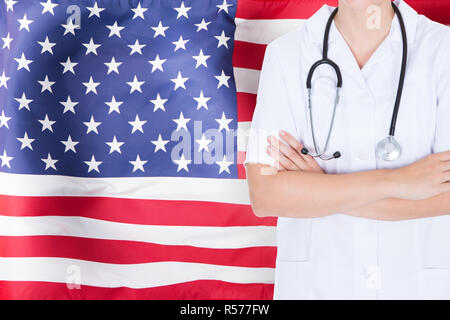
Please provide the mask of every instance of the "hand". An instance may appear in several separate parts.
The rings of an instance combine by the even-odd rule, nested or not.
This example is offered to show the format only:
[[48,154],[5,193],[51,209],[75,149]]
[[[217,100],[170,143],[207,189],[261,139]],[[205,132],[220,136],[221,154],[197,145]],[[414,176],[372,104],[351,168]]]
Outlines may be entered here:
[[272,136],[268,136],[268,142],[269,144],[266,150],[269,156],[275,159],[275,164],[279,171],[303,171],[320,173],[324,173],[313,157],[300,153],[303,146],[299,141],[290,134],[284,131],[280,131],[280,135],[287,144]]
[[440,153],[432,154],[412,164],[392,171],[396,187],[394,191],[396,197],[408,200],[421,200],[433,197],[446,192],[450,192],[450,151]]

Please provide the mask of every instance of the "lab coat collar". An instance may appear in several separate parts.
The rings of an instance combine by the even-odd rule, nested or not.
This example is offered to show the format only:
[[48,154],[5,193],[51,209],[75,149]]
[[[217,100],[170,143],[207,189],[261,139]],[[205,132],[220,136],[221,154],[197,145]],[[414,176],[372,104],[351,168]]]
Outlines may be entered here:
[[[314,43],[322,43],[324,35],[326,23],[335,7],[323,5],[317,12],[306,21],[305,25],[310,36],[310,41]],[[418,13],[403,0],[394,0],[394,2],[398,7],[403,17],[407,35],[408,43],[413,43],[415,40],[416,29],[417,25]],[[396,14],[393,20],[388,38],[392,41],[402,41],[401,30]],[[338,31],[333,21],[331,28],[329,38],[329,44],[336,40]]]

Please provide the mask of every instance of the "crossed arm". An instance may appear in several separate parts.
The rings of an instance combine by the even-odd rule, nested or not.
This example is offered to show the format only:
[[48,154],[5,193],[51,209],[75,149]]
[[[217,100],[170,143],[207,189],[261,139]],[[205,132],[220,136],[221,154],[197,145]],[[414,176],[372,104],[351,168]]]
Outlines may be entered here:
[[268,142],[267,152],[275,159],[276,168],[261,164],[248,163],[246,167],[253,210],[257,216],[277,216],[307,218],[324,216],[339,212],[349,215],[378,220],[402,220],[450,214],[450,155],[450,151],[431,155],[408,166],[397,169],[377,170],[345,174],[325,174],[312,157],[301,155],[302,145],[287,132],[279,132],[284,142],[273,137]]

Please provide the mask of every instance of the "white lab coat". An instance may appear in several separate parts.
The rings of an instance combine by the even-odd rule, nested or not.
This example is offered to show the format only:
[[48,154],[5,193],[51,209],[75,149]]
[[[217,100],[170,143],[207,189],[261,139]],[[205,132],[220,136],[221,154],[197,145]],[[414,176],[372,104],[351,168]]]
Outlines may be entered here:
[[[277,229],[278,254],[276,262],[274,299],[411,299],[450,298],[450,216],[445,216],[396,222],[379,221],[348,216],[340,212],[326,217],[310,219],[279,218]],[[342,157],[335,160],[318,162],[327,173],[344,173],[406,166],[431,153],[450,150],[450,29],[419,15],[403,1],[396,1],[405,21],[409,48],[405,85],[397,122],[396,137],[402,147],[402,155],[398,160],[391,162],[379,161],[375,155],[375,145],[388,134],[399,78],[402,54],[402,42],[398,17],[394,18],[389,35],[361,71],[345,40],[332,23],[329,42],[329,57],[340,66],[343,76],[343,88],[328,153],[341,151]],[[248,141],[246,162],[273,164],[273,160],[265,152],[267,134],[283,129],[291,133],[309,149],[313,149],[307,106],[306,78],[311,65],[321,57],[324,28],[333,8],[325,5],[301,26],[268,44],[263,64],[251,134]],[[330,67],[319,67],[313,81],[313,98],[315,126],[319,144],[323,146],[329,126],[335,93],[335,74]]]

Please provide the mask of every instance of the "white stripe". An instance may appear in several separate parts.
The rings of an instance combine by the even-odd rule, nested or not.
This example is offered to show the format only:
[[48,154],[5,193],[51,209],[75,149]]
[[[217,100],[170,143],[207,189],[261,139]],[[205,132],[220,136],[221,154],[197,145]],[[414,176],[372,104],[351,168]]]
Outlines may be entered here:
[[304,24],[305,19],[274,19],[266,20],[262,19],[258,20],[250,20],[238,18],[235,18],[236,27],[235,34],[235,40],[249,42],[259,44],[268,44],[276,38]]
[[137,241],[167,245],[181,245],[211,248],[231,249],[264,246],[276,246],[276,227],[268,226],[244,226],[222,227],[190,226],[176,226],[142,225],[105,221],[91,218],[79,217],[46,216],[38,217],[13,217],[0,215],[0,236],[23,236],[54,235],[101,239]]
[[247,183],[244,179],[219,179],[172,177],[154,177],[112,178],[87,178],[51,175],[31,175],[0,173],[0,194],[22,196],[65,196],[108,197],[142,199],[171,200],[182,200],[205,201],[240,204],[250,204]]
[[257,92],[259,83],[260,71],[252,69],[235,67],[233,68],[237,92],[243,92],[256,94]]
[[125,287],[138,289],[155,287],[199,280],[218,280],[235,283],[273,283],[274,277],[274,268],[252,268],[181,262],[160,262],[137,264],[110,264],[72,259],[58,258],[0,258],[0,280],[13,281],[38,281],[62,283],[67,283],[69,288],[73,288],[73,284],[110,288]]
[[238,122],[238,128],[237,143],[238,151],[243,152],[245,152],[248,141],[249,133],[250,133],[251,123],[250,121],[246,122],[242,121],[243,122]]

